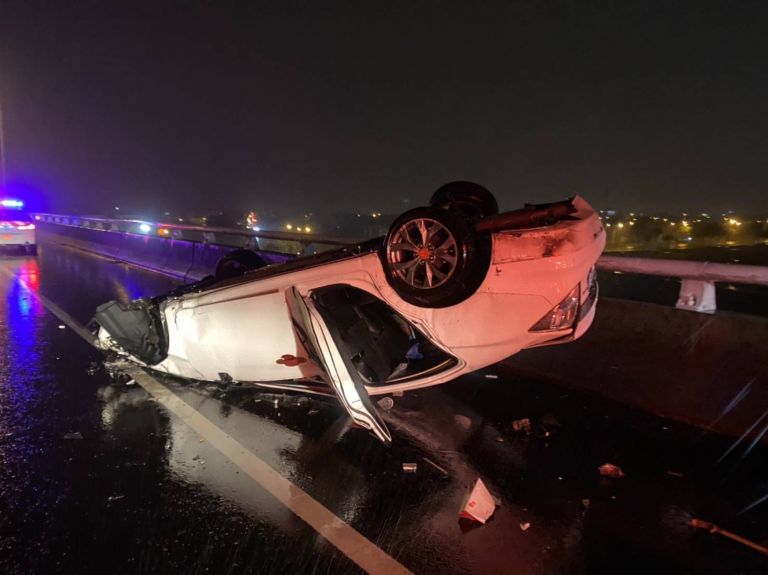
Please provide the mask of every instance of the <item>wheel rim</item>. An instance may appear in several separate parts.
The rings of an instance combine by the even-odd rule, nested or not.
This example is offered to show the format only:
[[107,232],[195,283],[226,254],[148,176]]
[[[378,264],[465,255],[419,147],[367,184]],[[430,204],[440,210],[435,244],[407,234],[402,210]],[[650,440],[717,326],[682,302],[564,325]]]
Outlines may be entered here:
[[427,218],[419,218],[408,221],[393,232],[387,246],[387,258],[390,267],[395,276],[411,287],[418,289],[433,289],[446,283],[455,272],[460,254],[455,237],[446,226],[433,219]]

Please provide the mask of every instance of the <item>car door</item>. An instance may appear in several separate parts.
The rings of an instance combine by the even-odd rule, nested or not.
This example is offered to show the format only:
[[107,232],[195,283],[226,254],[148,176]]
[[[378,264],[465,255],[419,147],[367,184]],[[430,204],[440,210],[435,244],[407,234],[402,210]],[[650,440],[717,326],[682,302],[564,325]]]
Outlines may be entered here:
[[295,327],[307,347],[313,347],[331,386],[354,422],[373,432],[376,437],[386,444],[391,443],[391,435],[369,397],[362,378],[352,364],[344,358],[334,340],[331,329],[326,323],[312,301],[302,297],[295,287],[289,290],[287,297]]

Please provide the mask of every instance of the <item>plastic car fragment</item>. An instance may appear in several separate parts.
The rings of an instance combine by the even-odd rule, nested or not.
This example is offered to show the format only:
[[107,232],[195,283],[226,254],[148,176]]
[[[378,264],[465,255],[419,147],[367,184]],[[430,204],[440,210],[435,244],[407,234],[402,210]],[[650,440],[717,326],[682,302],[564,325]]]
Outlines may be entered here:
[[496,504],[493,497],[481,479],[478,477],[473,488],[464,502],[459,517],[476,521],[484,525],[495,511]]

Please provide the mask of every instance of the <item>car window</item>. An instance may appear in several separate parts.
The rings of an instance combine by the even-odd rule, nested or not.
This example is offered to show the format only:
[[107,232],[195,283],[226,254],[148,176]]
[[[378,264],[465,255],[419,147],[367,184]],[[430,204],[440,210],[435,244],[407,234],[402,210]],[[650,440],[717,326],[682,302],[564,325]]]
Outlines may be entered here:
[[364,379],[367,385],[381,385],[404,382],[414,378],[431,376],[456,365],[457,360],[439,348],[402,316],[382,301],[365,291],[345,285],[334,285],[315,290],[312,297],[326,322],[335,325],[338,339],[336,343]]

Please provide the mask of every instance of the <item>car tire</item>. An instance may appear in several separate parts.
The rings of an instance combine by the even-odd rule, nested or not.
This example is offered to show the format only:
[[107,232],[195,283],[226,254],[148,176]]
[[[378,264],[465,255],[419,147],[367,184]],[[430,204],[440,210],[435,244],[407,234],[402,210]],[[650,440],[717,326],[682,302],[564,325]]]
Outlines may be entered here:
[[498,202],[490,191],[477,183],[465,181],[454,181],[442,186],[435,192],[430,200],[430,206],[445,209],[471,219],[499,214]]
[[422,307],[437,308],[452,306],[470,297],[478,288],[487,274],[490,258],[490,238],[478,238],[467,220],[459,215],[437,207],[423,207],[408,211],[394,221],[386,237],[382,252],[382,260],[386,276],[390,285],[405,302]]
[[237,249],[222,257],[217,264],[215,275],[216,280],[230,279],[244,275],[246,272],[258,269],[267,265],[267,263],[263,258],[253,251],[245,249]]

